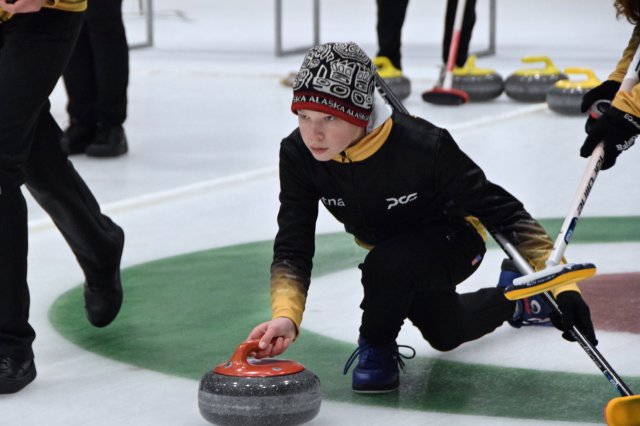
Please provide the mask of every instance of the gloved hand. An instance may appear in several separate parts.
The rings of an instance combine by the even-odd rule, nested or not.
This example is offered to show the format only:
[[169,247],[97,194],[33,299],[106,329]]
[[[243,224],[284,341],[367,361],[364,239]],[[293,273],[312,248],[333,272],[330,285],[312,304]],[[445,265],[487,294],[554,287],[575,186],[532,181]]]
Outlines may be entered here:
[[594,103],[599,100],[613,100],[620,87],[621,83],[613,80],[607,80],[598,86],[590,90],[583,95],[581,106],[581,112],[585,113],[589,110]]
[[556,301],[562,313],[562,318],[554,312],[550,313],[550,318],[554,326],[563,332],[562,337],[569,341],[575,341],[569,330],[575,325],[589,342],[595,346],[599,343],[596,338],[594,328],[591,320],[590,309],[579,292],[573,291],[566,291],[561,293],[556,297]]
[[601,170],[606,170],[614,165],[619,154],[633,145],[637,136],[640,134],[640,118],[636,116],[618,109],[614,107],[610,107],[592,126],[580,150],[580,155],[585,158],[589,157],[599,142],[604,142],[604,147],[605,157]]
[[[591,133],[591,128],[599,117],[610,107],[611,103],[619,89],[621,85],[621,83],[611,80],[607,80],[598,86],[590,90],[583,96],[581,106],[581,113],[589,112],[585,126],[586,133]],[[601,103],[603,105],[596,106]]]

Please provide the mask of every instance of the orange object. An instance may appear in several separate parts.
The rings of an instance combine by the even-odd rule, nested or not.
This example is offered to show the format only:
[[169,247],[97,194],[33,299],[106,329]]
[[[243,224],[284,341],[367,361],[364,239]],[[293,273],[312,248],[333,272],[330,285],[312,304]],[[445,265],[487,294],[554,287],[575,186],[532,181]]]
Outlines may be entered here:
[[614,398],[609,401],[605,408],[605,420],[608,426],[640,426],[640,395],[633,395]]
[[217,365],[213,370],[215,373],[227,376],[246,377],[267,377],[287,375],[298,373],[306,369],[303,365],[297,362],[289,360],[267,359],[249,359],[249,354],[259,349],[259,340],[250,340],[240,344],[230,359],[225,363]]

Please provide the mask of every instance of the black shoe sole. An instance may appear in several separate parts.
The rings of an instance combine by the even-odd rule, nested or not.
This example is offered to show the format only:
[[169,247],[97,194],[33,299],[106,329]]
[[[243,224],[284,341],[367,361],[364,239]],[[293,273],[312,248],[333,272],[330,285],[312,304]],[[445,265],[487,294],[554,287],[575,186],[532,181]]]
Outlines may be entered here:
[[381,394],[394,392],[398,390],[399,386],[399,380],[389,384],[382,388],[377,385],[360,385],[360,386],[352,384],[352,388],[353,392],[361,394]]
[[128,148],[125,144],[125,146],[113,148],[114,147],[100,147],[92,145],[89,145],[84,152],[87,156],[92,157],[107,158],[120,156],[125,154],[128,152]]

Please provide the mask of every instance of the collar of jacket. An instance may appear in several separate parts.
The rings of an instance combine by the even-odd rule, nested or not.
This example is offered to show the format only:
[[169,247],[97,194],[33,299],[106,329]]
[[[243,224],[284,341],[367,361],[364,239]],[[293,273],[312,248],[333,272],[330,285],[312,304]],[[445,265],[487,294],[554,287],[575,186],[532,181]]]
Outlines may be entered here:
[[346,150],[332,158],[333,161],[341,162],[345,162],[345,159],[353,162],[362,161],[370,157],[379,150],[381,146],[385,143],[393,125],[392,119],[388,118],[383,124],[369,133],[354,145],[347,148]]

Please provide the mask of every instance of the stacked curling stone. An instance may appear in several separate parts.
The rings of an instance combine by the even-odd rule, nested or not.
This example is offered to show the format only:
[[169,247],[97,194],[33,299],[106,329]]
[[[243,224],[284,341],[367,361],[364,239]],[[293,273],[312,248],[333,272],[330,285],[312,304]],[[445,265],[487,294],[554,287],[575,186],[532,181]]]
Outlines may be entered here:
[[544,62],[545,66],[541,69],[520,69],[516,71],[507,78],[505,82],[505,94],[510,98],[522,102],[545,102],[549,88],[559,80],[567,79],[566,75],[560,72],[549,58],[544,56],[528,56],[521,59],[522,63],[529,63]]
[[467,60],[465,64],[462,68],[454,68],[453,75],[452,87],[463,91],[467,93],[470,101],[487,101],[498,97],[503,92],[504,86],[503,78],[494,70],[486,68],[476,68],[476,56],[472,55]]
[[297,362],[277,359],[248,360],[249,354],[258,350],[258,339],[241,343],[228,362],[217,366],[202,377],[199,387],[198,402],[200,413],[206,420],[216,425],[229,426],[292,426],[308,422],[318,414],[321,403],[320,381],[316,375]]
[[403,73],[403,72],[394,66],[389,58],[384,56],[378,56],[373,59],[374,64],[376,67],[380,76],[389,87],[395,96],[402,100],[406,99],[411,94],[411,81]]
[[583,95],[588,91],[601,83],[592,70],[584,68],[567,68],[563,71],[568,75],[584,75],[587,77],[582,80],[575,80],[567,79],[556,82],[547,92],[546,100],[549,108],[555,112],[566,115],[578,115],[582,114],[580,110]]

